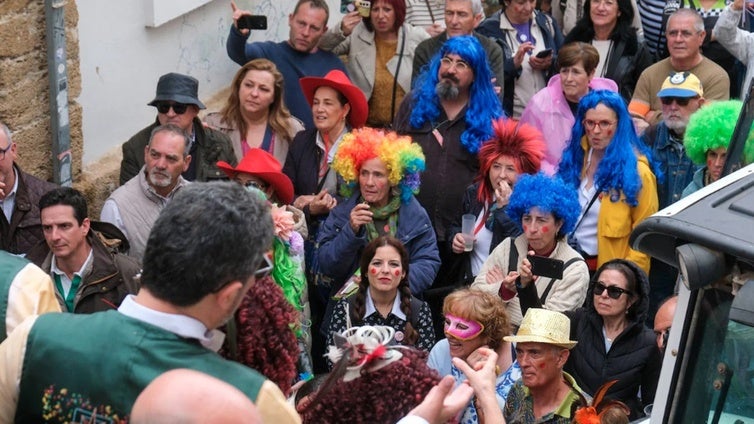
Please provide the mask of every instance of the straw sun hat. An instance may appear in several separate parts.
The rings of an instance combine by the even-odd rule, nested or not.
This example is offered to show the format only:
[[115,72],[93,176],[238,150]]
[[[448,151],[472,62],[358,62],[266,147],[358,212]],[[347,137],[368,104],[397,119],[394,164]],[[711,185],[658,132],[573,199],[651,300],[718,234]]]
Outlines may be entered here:
[[562,313],[545,309],[533,308],[529,308],[516,335],[503,337],[505,341],[520,343],[532,342],[549,344],[569,349],[573,348],[578,342],[569,340],[570,330],[570,319]]

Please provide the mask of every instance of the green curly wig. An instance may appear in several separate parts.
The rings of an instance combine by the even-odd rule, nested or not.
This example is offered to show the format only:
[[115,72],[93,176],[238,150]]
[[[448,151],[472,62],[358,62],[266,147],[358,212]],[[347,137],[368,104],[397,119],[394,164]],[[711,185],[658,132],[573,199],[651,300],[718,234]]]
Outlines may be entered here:
[[[734,131],[743,103],[737,99],[727,101],[718,101],[707,104],[691,115],[684,136],[684,143],[687,155],[694,163],[702,165],[706,164],[706,157],[707,151],[723,147],[727,149]],[[745,161],[750,164],[754,159],[754,132],[750,131],[744,150]]]

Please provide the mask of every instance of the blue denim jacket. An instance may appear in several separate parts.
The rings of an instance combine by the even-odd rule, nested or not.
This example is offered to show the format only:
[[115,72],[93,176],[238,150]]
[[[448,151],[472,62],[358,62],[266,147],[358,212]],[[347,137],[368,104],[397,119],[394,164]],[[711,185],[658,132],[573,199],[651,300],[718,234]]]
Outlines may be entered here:
[[649,128],[642,137],[643,142],[650,147],[653,160],[658,163],[664,174],[663,182],[658,180],[658,190],[659,209],[662,209],[679,200],[685,187],[691,182],[694,173],[698,168],[687,156],[681,139],[672,134],[664,122],[660,122],[653,131]]

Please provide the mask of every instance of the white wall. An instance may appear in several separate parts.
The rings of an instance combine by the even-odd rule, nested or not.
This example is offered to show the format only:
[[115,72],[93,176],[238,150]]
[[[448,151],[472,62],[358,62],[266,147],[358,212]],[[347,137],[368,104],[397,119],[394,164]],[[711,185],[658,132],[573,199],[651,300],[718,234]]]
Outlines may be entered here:
[[[157,111],[146,104],[153,99],[158,77],[170,71],[191,75],[199,80],[199,97],[204,101],[228,85],[238,67],[226,54],[225,42],[233,18],[229,0],[192,0],[192,7],[199,7],[186,13],[184,0],[76,0],[79,16],[79,40],[82,86],[81,95],[77,100],[83,107],[84,167],[114,150],[139,130],[152,123]],[[296,0],[237,0],[238,7],[268,16],[269,31],[255,31],[251,40],[282,40],[288,38],[287,16],[293,9]],[[165,16],[165,4],[174,6],[178,16],[160,25]],[[331,22],[339,22],[338,4],[331,0]],[[158,27],[147,27],[155,19],[153,10],[159,9]]]

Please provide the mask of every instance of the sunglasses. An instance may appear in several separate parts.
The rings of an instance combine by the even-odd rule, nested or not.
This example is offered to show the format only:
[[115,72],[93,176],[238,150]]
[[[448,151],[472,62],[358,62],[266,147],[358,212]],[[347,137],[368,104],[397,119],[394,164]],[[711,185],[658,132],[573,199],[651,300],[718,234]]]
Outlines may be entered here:
[[630,290],[626,290],[616,286],[607,286],[601,282],[595,282],[593,288],[593,293],[597,296],[601,296],[605,290],[607,290],[608,296],[612,299],[618,299],[624,294],[631,294]]
[[185,113],[189,105],[180,103],[157,103],[156,107],[159,113],[166,114],[172,108],[175,114],[180,115]]
[[274,267],[273,262],[272,256],[272,252],[266,252],[263,256],[262,260],[258,268],[254,273],[255,280],[260,280],[270,275]]
[[692,99],[696,99],[698,97],[661,97],[660,100],[663,105],[670,105],[674,102],[676,102],[679,106],[683,107],[687,106]]

